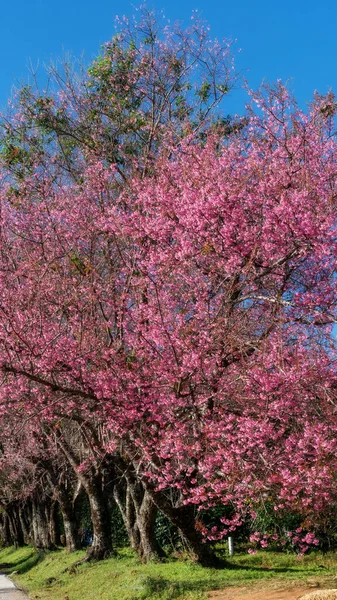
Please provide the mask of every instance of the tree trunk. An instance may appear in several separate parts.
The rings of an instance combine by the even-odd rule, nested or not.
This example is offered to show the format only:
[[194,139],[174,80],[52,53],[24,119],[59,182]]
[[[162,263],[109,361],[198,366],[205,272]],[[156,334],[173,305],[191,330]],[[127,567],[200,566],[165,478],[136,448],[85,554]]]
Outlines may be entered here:
[[24,543],[26,544],[30,544],[31,542],[31,525],[30,520],[29,509],[27,505],[23,506],[25,507],[20,507],[19,512],[19,516],[22,529],[24,537]]
[[57,521],[57,503],[54,499],[51,504],[49,508],[49,531],[51,543],[53,547],[60,545],[60,540],[59,529]]
[[147,489],[153,501],[156,505],[179,530],[182,539],[194,561],[199,563],[203,566],[218,568],[224,568],[228,564],[224,560],[217,557],[213,549],[209,544],[205,543],[201,534],[195,527],[195,508],[192,506],[174,506],[166,499],[162,493],[154,491],[150,486]]
[[101,485],[101,477],[93,475],[92,477],[87,476],[86,481],[83,481],[83,486],[87,493],[89,500],[93,530],[93,542],[88,554],[89,559],[101,560],[112,554],[112,544],[111,533],[110,514],[108,504],[103,492]]
[[143,498],[137,514],[137,522],[140,535],[142,556],[142,561],[147,562],[150,560],[158,560],[158,558],[162,558],[164,554],[162,550],[156,542],[154,529],[155,527],[155,521],[158,510],[152,499],[145,489]]
[[1,517],[1,532],[2,542],[5,547],[11,546],[14,542],[12,538],[10,526],[9,518],[6,512],[5,511]]
[[[181,538],[191,554],[191,558],[202,565],[208,567],[223,568],[228,564],[223,559],[219,559],[216,555],[213,548],[206,542],[196,527],[195,507],[183,505],[182,498],[179,498],[174,502],[164,495],[164,493],[156,491],[154,485],[143,479],[142,485],[152,501],[159,510],[178,528]],[[125,461],[120,456],[120,468],[124,469],[126,479],[130,474],[136,480],[135,470],[127,467],[132,465],[132,459],[126,467]],[[153,540],[155,537],[148,532],[146,534],[146,528],[142,526],[143,536],[147,535],[148,539]],[[147,552],[151,554],[151,550],[149,546]],[[146,542],[144,538],[145,547]]]
[[43,501],[38,502],[34,499],[32,502],[32,526],[33,530],[34,544],[36,548],[47,549],[52,549],[52,543],[50,538],[50,534],[49,521],[47,514],[48,510],[47,506]]
[[73,504],[69,500],[64,493],[61,492],[58,497],[63,520],[65,537],[65,543],[67,552],[73,552],[80,548],[79,539],[77,533],[77,526]]
[[98,466],[93,466],[87,471],[79,471],[80,460],[68,443],[59,435],[58,441],[61,448],[64,453],[87,494],[89,500],[93,530],[93,542],[91,547],[88,552],[87,560],[102,560],[113,553],[109,506],[108,505],[108,498],[104,495],[103,488],[103,477],[102,472]]
[[121,490],[118,485],[115,485],[114,494],[115,501],[121,512],[125,526],[127,531],[131,546],[137,553],[144,562],[155,559],[157,560],[164,555],[161,549],[156,542],[154,532],[156,514],[158,509],[141,483],[136,481],[135,477],[129,473],[125,475],[126,488],[125,491],[125,504],[121,499]]
[[11,535],[13,542],[16,546],[24,546],[24,536],[21,524],[19,513],[19,506],[14,502],[10,502],[6,507],[6,512],[8,516]]
[[114,499],[121,513],[123,520],[128,536],[131,548],[140,554],[140,534],[137,523],[135,507],[128,487],[126,488],[125,499],[125,507],[121,498],[122,492],[119,485],[114,485]]

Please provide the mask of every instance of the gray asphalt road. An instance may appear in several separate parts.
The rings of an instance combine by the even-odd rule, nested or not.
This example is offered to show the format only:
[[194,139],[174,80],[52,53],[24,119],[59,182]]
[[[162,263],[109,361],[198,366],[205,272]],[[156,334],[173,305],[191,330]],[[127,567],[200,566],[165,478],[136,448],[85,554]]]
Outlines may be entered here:
[[4,575],[0,575],[0,600],[28,600],[28,596],[27,596],[22,592],[16,588],[14,584],[9,578]]

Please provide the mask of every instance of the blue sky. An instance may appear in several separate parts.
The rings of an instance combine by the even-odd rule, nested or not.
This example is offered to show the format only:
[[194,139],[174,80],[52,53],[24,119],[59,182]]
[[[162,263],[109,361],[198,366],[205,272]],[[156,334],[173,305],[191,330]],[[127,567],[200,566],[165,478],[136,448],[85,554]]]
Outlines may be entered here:
[[[230,2],[210,0],[155,0],[147,5],[164,10],[170,20],[178,19],[188,23],[192,10],[196,8],[210,25],[212,37],[237,39],[236,48],[241,49],[236,58],[237,68],[242,71],[251,87],[256,88],[262,80],[274,81],[278,79],[288,80],[301,106],[309,102],[315,89],[324,94],[331,88],[337,91],[337,37],[336,33],[337,17],[337,2],[333,0],[320,2],[309,0],[284,0],[280,2],[261,0],[240,0]],[[102,43],[110,38],[114,31],[114,18],[116,14],[131,15],[138,4],[133,2],[108,0],[60,0],[56,1],[36,0],[18,0],[12,2],[3,3],[1,9],[2,23],[0,39],[0,107],[5,107],[13,83],[27,80],[29,62],[35,67],[61,56],[67,51],[77,56],[83,53],[87,63],[97,54]],[[241,112],[244,103],[241,92],[233,92],[228,102],[228,112]]]

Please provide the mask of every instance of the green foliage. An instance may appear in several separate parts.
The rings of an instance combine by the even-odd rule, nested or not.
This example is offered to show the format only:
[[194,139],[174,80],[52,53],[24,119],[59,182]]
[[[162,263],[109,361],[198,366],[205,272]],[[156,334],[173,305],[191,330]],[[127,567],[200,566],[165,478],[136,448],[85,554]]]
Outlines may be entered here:
[[155,531],[155,538],[159,546],[169,553],[176,549],[181,545],[181,541],[178,530],[168,519],[164,514],[158,511],[156,516]]
[[90,506],[87,494],[83,490],[79,495],[76,500],[75,508],[75,512],[77,521],[77,525],[78,529],[92,531],[92,526],[90,512]]
[[301,517],[296,513],[287,512],[280,514],[274,510],[274,504],[266,501],[262,505],[256,508],[256,517],[251,524],[251,529],[258,531],[269,532],[269,533],[277,531],[281,533],[283,531],[291,531],[301,526]]
[[200,98],[202,102],[206,102],[209,99],[211,90],[211,86],[209,82],[208,81],[204,81],[201,86],[199,90],[197,90],[197,94]]
[[91,87],[94,85],[94,79],[108,80],[107,79],[110,73],[111,61],[109,57],[104,55],[98,57],[88,69],[88,73],[93,79],[88,85]]
[[9,167],[26,161],[29,155],[27,151],[26,151],[18,145],[14,144],[7,140],[2,147],[1,152],[1,158],[4,163]]
[[[115,547],[123,547],[127,546],[129,542],[128,537],[120,511],[113,501],[110,508],[111,530],[113,543]],[[78,530],[81,530],[92,533],[92,525],[90,513],[90,507],[88,497],[83,490],[76,500],[76,512],[77,526]]]
[[115,503],[112,504],[110,512],[111,518],[111,528],[112,538],[113,542],[116,547],[124,547],[128,545],[129,541],[127,533],[120,511]]
[[194,130],[199,136],[206,135],[218,116],[217,108],[237,77],[232,68],[232,60],[227,43],[213,51],[203,21],[193,20],[193,26],[185,30],[176,25],[170,26],[153,12],[143,8],[139,13],[139,20],[122,24],[117,34],[101,48],[99,55],[88,68],[68,59],[58,67],[51,65],[48,71],[48,90],[42,93],[38,85],[26,85],[17,91],[12,114],[2,118],[0,124],[0,160],[10,169],[13,179],[20,183],[35,165],[47,166],[54,173],[54,183],[72,180],[80,184],[84,166],[93,159],[117,166],[118,185],[135,170],[150,173],[155,159],[162,147],[167,148],[167,142],[179,141]]

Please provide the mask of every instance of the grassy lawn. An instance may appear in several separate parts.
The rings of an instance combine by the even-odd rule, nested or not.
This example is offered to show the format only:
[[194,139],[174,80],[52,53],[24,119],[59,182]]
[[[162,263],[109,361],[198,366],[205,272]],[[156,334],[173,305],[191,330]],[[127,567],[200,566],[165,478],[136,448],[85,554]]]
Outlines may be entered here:
[[305,582],[310,581],[327,580],[337,582],[337,554],[325,554],[315,553],[299,560],[295,555],[266,552],[261,552],[256,555],[238,554],[230,560],[230,568],[219,570],[203,568],[190,562],[173,560],[163,563],[141,564],[129,549],[120,550],[117,558],[112,558],[98,563],[84,564],[69,572],[64,570],[82,557],[84,552],[68,555],[62,550],[41,554],[29,547],[18,549],[5,549],[0,551],[0,571],[10,574],[17,571],[13,578],[16,583],[27,590],[32,598],[43,600],[196,600],[207,598],[206,592],[232,585],[246,585],[257,580],[285,579]]

